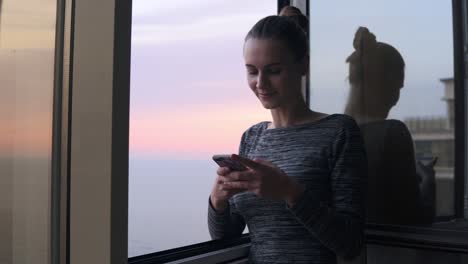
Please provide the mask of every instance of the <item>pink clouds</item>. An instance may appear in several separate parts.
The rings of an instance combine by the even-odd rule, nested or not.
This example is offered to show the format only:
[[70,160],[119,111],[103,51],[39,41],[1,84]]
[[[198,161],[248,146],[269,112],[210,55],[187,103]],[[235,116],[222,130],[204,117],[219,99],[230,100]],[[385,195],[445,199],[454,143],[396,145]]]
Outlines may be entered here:
[[[276,2],[268,0],[255,1],[248,7],[239,4],[235,1],[218,1],[210,0],[198,2],[177,0],[178,5],[161,1],[142,1],[135,3],[132,27],[132,69],[131,92],[130,145],[131,158],[141,155],[169,159],[196,158],[205,158],[215,153],[224,153],[237,152],[239,141],[242,134],[248,127],[257,122],[270,119],[270,113],[263,109],[246,84],[244,64],[242,56],[244,36],[258,19],[276,13]],[[200,10],[217,10],[211,13],[200,12]],[[183,10],[173,6],[184,6]]]
[[181,156],[193,158],[218,153],[236,153],[241,135],[249,126],[260,121],[269,120],[270,116],[269,112],[265,110],[258,104],[252,104],[240,103],[238,104],[224,104],[201,106],[192,106],[191,109],[170,109],[163,111],[154,112],[148,111],[136,113],[132,113],[130,128],[130,148],[132,153],[153,154],[160,156]]

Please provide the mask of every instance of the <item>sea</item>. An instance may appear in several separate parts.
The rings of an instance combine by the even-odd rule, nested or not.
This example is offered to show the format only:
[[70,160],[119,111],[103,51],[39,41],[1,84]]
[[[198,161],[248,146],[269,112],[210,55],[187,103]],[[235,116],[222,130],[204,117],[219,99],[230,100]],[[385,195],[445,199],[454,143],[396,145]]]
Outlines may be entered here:
[[217,165],[211,160],[162,160],[140,159],[129,159],[129,198],[128,253],[129,257],[138,256],[207,241],[211,240],[207,229],[207,212],[209,195],[216,177]]

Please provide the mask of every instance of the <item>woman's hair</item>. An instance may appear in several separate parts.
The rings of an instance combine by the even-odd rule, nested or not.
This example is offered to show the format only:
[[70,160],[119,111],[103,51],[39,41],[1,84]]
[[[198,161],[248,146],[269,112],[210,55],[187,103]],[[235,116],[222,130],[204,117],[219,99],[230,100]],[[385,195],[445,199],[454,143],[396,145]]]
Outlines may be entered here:
[[245,38],[245,41],[252,38],[261,39],[269,39],[283,41],[298,61],[308,55],[308,51],[309,49],[307,36],[308,26],[308,18],[302,14],[299,9],[291,6],[287,6],[282,9],[279,16],[269,16],[264,18],[257,22],[247,34]]
[[281,9],[279,16],[284,16],[289,17],[294,20],[303,29],[306,34],[307,36],[308,34],[309,22],[308,18],[304,15],[302,13],[300,9],[296,7],[292,6],[286,6]]
[[345,113],[349,114],[356,118],[363,115],[372,115],[386,118],[392,106],[396,104],[399,98],[401,88],[403,87],[405,75],[405,63],[402,56],[393,46],[376,40],[376,36],[365,27],[361,27],[356,31],[353,44],[355,50],[346,60],[349,65],[349,80],[351,88]]
[[403,87],[404,79],[405,63],[400,53],[392,46],[386,43],[376,41],[376,36],[365,27],[360,27],[356,32],[353,43],[355,50],[345,61],[350,64],[349,81],[352,83],[360,83],[365,81],[366,75],[370,73],[370,71],[382,73],[382,82],[392,83],[396,84],[395,88],[399,89]]

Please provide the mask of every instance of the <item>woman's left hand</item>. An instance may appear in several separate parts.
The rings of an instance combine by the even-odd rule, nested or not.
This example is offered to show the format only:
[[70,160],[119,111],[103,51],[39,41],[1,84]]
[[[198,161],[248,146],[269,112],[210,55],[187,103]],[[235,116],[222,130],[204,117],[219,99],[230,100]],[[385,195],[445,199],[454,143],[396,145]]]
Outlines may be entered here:
[[228,182],[224,182],[228,188],[239,189],[246,189],[259,197],[280,200],[285,200],[292,206],[305,189],[279,168],[273,164],[271,162],[259,159],[250,160],[237,155],[233,154],[231,158],[240,162],[248,168],[244,171],[233,171],[225,176],[232,180]]

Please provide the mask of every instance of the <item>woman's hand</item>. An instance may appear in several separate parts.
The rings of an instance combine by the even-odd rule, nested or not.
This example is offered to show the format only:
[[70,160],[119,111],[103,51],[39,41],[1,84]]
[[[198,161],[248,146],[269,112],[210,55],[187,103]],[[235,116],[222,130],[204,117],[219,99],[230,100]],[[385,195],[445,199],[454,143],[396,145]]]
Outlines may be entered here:
[[217,171],[218,176],[217,177],[214,185],[213,186],[212,191],[210,195],[210,198],[213,208],[220,212],[226,210],[228,203],[228,199],[234,195],[241,192],[245,191],[247,189],[236,188],[232,188],[224,183],[228,182],[232,180],[226,176],[232,171],[226,167],[219,167]]
[[281,200],[285,200],[292,207],[303,192],[304,188],[296,182],[278,167],[267,161],[259,159],[250,160],[236,155],[232,155],[232,159],[240,162],[248,168],[246,171],[232,171],[224,175],[228,179],[223,185],[225,190],[247,190],[254,193],[258,197]]

